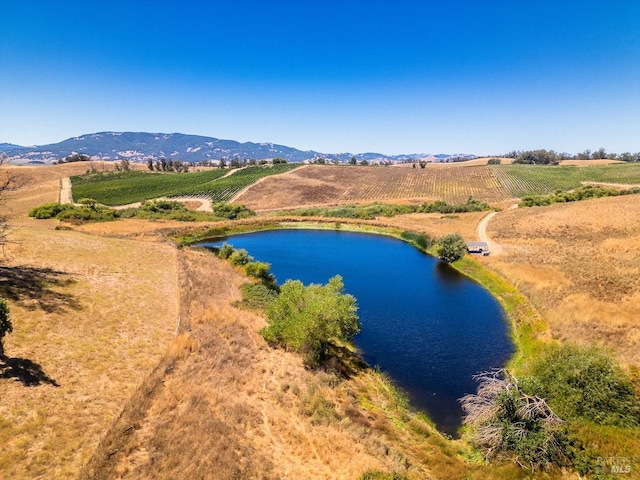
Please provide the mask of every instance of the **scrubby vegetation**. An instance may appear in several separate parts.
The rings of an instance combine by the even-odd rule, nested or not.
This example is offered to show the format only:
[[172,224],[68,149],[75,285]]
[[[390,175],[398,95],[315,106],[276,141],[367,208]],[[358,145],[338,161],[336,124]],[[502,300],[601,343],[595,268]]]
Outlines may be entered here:
[[640,188],[634,188],[622,190],[610,187],[594,186],[588,185],[569,191],[556,190],[554,193],[547,195],[531,195],[523,197],[519,205],[521,207],[544,206],[556,203],[563,203],[586,200],[588,199],[622,195],[635,194],[640,193]]
[[151,219],[163,219],[183,221],[217,221],[225,219],[235,219],[246,218],[256,214],[242,205],[231,205],[223,202],[212,205],[213,213],[189,211],[182,202],[167,200],[154,200],[146,201],[138,208],[132,208],[117,210],[98,204],[92,199],[82,199],[79,205],[54,203],[45,204],[34,208],[29,212],[29,216],[39,219],[55,218],[63,221],[72,223],[98,221],[110,221],[118,219],[134,218]]
[[564,464],[564,457],[559,437],[562,421],[549,407],[543,398],[527,394],[514,376],[505,371],[501,370],[478,375],[479,383],[477,394],[465,396],[461,401],[465,415],[464,422],[472,427],[470,438],[473,443],[481,448],[486,459],[501,458],[509,458],[524,468],[534,471],[539,468],[546,468],[552,465]]
[[440,213],[444,214],[470,212],[490,210],[491,208],[486,202],[480,201],[469,196],[466,202],[458,204],[450,204],[440,200],[433,202],[427,202],[420,204],[400,204],[374,203],[366,205],[348,205],[330,208],[312,207],[286,211],[277,213],[279,215],[312,216],[319,217],[365,219],[373,219],[377,217],[394,217],[392,216],[414,213]]
[[5,298],[0,297],[0,356],[4,355],[4,345],[3,341],[6,334],[13,332],[13,326],[11,321],[9,305]]
[[[228,243],[224,243],[221,247],[212,249],[217,253],[219,258],[226,260],[233,265],[242,268],[244,274],[257,280],[267,289],[277,293],[279,289],[275,278],[271,272],[269,263],[256,261],[248,253],[245,249],[236,249]],[[264,295],[264,291],[249,288],[246,293],[253,295]]]
[[533,361],[528,384],[529,390],[547,399],[556,412],[563,418],[592,422],[599,425],[611,425],[625,427],[634,427],[640,425],[640,402],[629,379],[612,358],[596,347],[581,347],[566,344],[550,346]]
[[466,432],[471,441],[482,450],[486,458],[508,458],[531,470],[553,466],[571,466],[581,474],[595,475],[595,478],[609,478],[603,470],[602,459],[618,455],[629,455],[638,448],[638,427],[640,423],[640,399],[627,375],[606,353],[595,347],[581,347],[565,344],[548,346],[532,360],[528,369],[519,382],[510,372],[500,371],[486,373],[478,376],[480,382],[477,394],[468,395],[461,400],[465,415],[464,422],[471,428]]
[[344,285],[339,275],[331,278],[326,285],[312,284],[306,287],[298,280],[289,280],[281,286],[277,285],[268,263],[254,261],[245,249],[237,249],[225,242],[218,248],[213,249],[219,257],[226,260],[233,265],[243,269],[244,274],[258,280],[260,284],[247,284],[242,287],[243,300],[236,305],[254,309],[263,309],[266,313],[269,326],[261,330],[261,335],[273,346],[291,349],[302,354],[306,367],[317,368],[327,359],[331,345],[335,342],[349,342],[360,330],[360,325],[355,298],[344,292]]
[[405,231],[401,233],[401,238],[421,250],[425,251],[433,245],[434,241],[430,236],[423,234],[411,231]]
[[224,176],[229,172],[222,169],[211,170],[206,172],[180,173],[156,173],[137,171],[131,171],[96,173],[71,177],[74,198],[90,197],[105,205],[123,205],[165,196],[169,197],[174,196],[188,195],[205,196],[211,198],[215,202],[224,202],[229,200],[234,194],[263,177],[286,172],[299,166],[288,164],[278,164],[273,166],[254,166],[234,171],[232,175]]

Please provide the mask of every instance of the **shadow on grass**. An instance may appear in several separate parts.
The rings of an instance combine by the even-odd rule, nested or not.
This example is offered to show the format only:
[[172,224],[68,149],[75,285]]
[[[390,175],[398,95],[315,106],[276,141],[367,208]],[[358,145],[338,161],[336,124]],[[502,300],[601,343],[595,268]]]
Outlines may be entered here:
[[49,384],[57,387],[61,386],[55,380],[51,378],[45,373],[40,365],[28,359],[0,355],[0,378],[4,378],[8,379],[15,378],[26,386],[38,386],[42,384]]
[[321,368],[327,371],[333,372],[348,380],[360,372],[368,368],[367,363],[361,358],[359,354],[342,345],[337,345],[330,343],[329,346],[328,357],[321,363]]
[[63,311],[69,308],[76,310],[81,308],[80,303],[70,294],[60,292],[54,289],[64,287],[76,282],[67,273],[47,268],[38,268],[22,266],[0,266],[0,297],[4,297],[14,301],[31,310],[39,308],[48,313],[53,313]]

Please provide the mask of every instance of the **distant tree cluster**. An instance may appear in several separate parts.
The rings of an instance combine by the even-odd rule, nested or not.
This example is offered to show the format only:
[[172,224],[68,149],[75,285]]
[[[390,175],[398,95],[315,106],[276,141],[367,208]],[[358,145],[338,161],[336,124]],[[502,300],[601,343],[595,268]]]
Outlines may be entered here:
[[73,153],[62,159],[57,162],[60,164],[78,162],[86,162],[91,160],[90,156],[85,154]]
[[587,149],[582,152],[571,154],[563,152],[559,153],[552,150],[516,151],[514,150],[502,156],[505,158],[513,158],[515,163],[534,164],[556,165],[559,161],[572,159],[577,160],[597,160],[606,159],[623,161],[628,162],[640,162],[640,152],[633,153],[625,152],[620,154],[614,153],[607,153],[605,149],[601,147],[597,150],[592,152],[591,150]]
[[[178,160],[168,160],[163,157],[155,161],[151,158],[147,158],[147,167],[150,171],[175,172],[183,172],[185,173],[189,171],[189,163]],[[122,162],[124,163],[124,159]],[[129,168],[125,169],[128,170]]]
[[557,165],[560,160],[559,156],[555,152],[542,149],[540,150],[530,151],[526,151],[521,153],[514,159],[513,164],[523,164],[546,165]]

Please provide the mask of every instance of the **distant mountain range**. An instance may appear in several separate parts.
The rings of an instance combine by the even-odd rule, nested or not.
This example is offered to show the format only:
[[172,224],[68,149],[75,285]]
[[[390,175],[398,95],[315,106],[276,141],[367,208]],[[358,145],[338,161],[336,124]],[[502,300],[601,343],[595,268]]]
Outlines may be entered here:
[[292,162],[300,162],[321,157],[329,161],[334,160],[348,162],[354,155],[358,162],[365,160],[369,162],[382,161],[398,162],[425,159],[432,161],[449,161],[453,158],[474,158],[474,155],[444,155],[411,154],[390,156],[371,152],[356,154],[348,153],[330,154],[313,151],[303,151],[290,147],[269,143],[240,142],[209,137],[176,133],[171,134],[136,132],[100,132],[71,138],[54,144],[26,147],[0,142],[0,151],[7,155],[12,162],[29,163],[49,163],[63,159],[73,153],[86,154],[96,160],[118,160],[127,159],[137,162],[142,162],[149,158],[157,159],[162,157],[190,162],[199,162],[205,160],[253,159],[258,160],[280,157]]

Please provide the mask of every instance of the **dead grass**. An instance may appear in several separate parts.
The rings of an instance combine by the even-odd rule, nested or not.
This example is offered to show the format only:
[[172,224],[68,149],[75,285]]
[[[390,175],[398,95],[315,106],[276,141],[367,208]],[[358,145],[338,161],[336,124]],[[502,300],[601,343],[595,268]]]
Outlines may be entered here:
[[489,235],[504,246],[504,254],[499,257],[486,259],[487,263],[520,288],[536,304],[550,324],[552,332],[557,338],[585,344],[597,344],[612,348],[624,364],[640,364],[640,327],[637,322],[640,312],[640,210],[634,197],[611,197],[602,199],[532,208],[525,208],[503,212],[489,223]]
[[198,348],[178,362],[169,354],[134,396],[102,442],[83,475],[89,478],[354,478],[367,469],[385,467],[362,441],[340,425],[336,417],[322,413],[309,414],[299,406],[303,398],[314,404],[313,396],[320,390],[332,391],[311,373],[305,370],[297,356],[268,348],[257,332],[264,323],[263,318],[230,307],[230,303],[239,298],[238,286],[245,281],[235,270],[207,253],[187,251],[181,254],[182,321]]
[[2,265],[0,295],[10,298],[14,332],[5,338],[5,353],[15,365],[11,370],[4,369],[1,378],[0,421],[3,425],[0,458],[0,478],[70,478],[76,475],[82,463],[94,449],[99,437],[141,380],[165,350],[174,327],[177,314],[175,251],[167,246],[93,237],[81,233],[21,227],[13,231],[11,245]]

